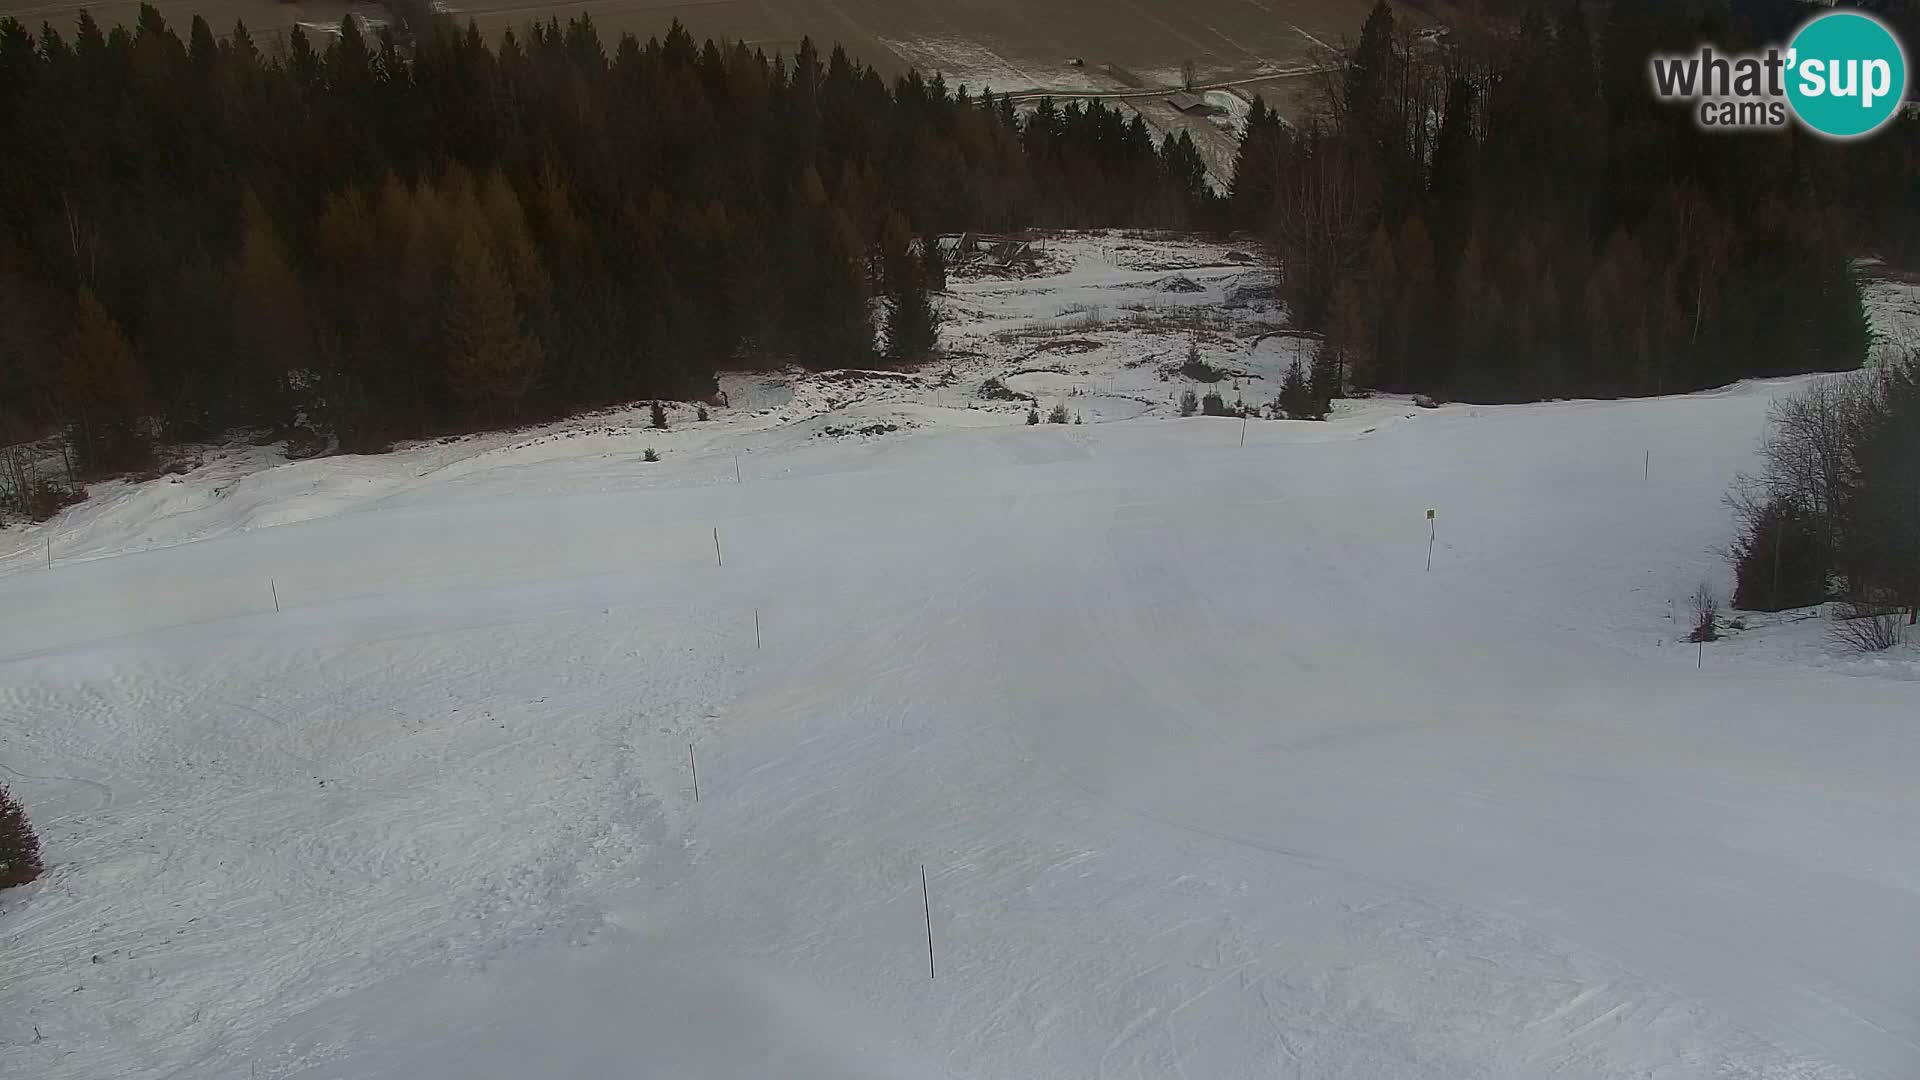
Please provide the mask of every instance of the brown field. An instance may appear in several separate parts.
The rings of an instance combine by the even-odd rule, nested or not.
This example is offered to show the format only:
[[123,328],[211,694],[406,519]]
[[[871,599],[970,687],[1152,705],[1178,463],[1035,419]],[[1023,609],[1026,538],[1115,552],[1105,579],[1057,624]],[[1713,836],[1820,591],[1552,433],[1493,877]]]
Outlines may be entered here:
[[[1151,86],[1177,82],[1182,61],[1193,60],[1203,81],[1241,79],[1296,69],[1311,56],[1316,41],[1331,43],[1356,34],[1370,0],[572,0],[451,0],[456,16],[474,18],[489,36],[535,19],[589,12],[609,45],[625,30],[644,37],[662,32],[677,17],[698,37],[742,39],[767,50],[791,52],[804,33],[826,48],[836,41],[883,71],[940,70],[951,82],[1011,91],[1043,89],[1095,91],[1128,89],[1129,83],[1108,73],[1110,63]],[[380,8],[344,0],[286,3],[275,0],[156,0],[163,14],[181,29],[198,12],[223,34],[240,18],[260,37],[270,38],[294,24],[333,24],[349,9],[380,22]],[[12,14],[35,29],[45,20],[66,32],[83,6],[105,24],[134,21],[138,0],[0,0],[0,14]]]

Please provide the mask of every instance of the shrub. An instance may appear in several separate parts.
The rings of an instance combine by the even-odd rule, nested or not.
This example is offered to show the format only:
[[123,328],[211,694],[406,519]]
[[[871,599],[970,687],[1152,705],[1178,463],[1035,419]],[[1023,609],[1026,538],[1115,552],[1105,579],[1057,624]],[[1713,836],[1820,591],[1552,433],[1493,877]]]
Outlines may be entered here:
[[84,501],[86,497],[84,489],[63,487],[50,478],[41,478],[27,497],[27,514],[31,521],[42,522],[52,519],[62,508]]
[[1179,403],[1179,409],[1181,417],[1189,417],[1195,415],[1199,408],[1197,395],[1190,389],[1182,393]]
[[650,447],[645,449],[643,456],[643,461],[648,462],[658,462],[660,459],[656,450]]
[[1216,391],[1210,391],[1202,400],[1202,412],[1208,416],[1227,416],[1232,414],[1226,405],[1223,396]]
[[1720,602],[1716,591],[1709,583],[1702,581],[1690,599],[1693,616],[1692,630],[1687,639],[1691,643],[1710,642],[1718,639],[1717,626]]
[[1220,381],[1224,377],[1222,372],[1206,362],[1201,356],[1196,339],[1190,339],[1189,348],[1185,360],[1179,370],[1181,376],[1192,381],[1211,383]]
[[1030,406],[1027,416],[1027,425],[1032,426],[1037,425],[1041,423],[1041,418],[1036,406]]
[[659,400],[654,400],[651,406],[651,426],[656,429],[665,429],[669,426],[665,411]]
[[1062,402],[1053,408],[1048,417],[1048,422],[1054,424],[1068,424],[1070,417],[1069,412]]
[[1013,401],[1018,400],[1033,400],[1030,395],[1019,393],[1006,386],[1000,377],[994,376],[984,381],[977,393],[979,397],[985,400]]
[[709,420],[709,414],[707,408],[703,405],[697,406],[697,421],[704,422]]
[[1850,601],[1835,605],[1833,625],[1829,628],[1829,638],[1852,651],[1863,653],[1886,651],[1901,643],[1907,615],[1901,608]]
[[1733,606],[1740,610],[1775,611],[1808,607],[1824,601],[1827,591],[1826,555],[1818,521],[1792,500],[1773,496],[1748,512],[1741,536],[1736,540],[1732,553],[1737,575]]
[[42,872],[39,841],[28,822],[23,808],[4,784],[0,784],[0,889],[27,884],[37,878]]

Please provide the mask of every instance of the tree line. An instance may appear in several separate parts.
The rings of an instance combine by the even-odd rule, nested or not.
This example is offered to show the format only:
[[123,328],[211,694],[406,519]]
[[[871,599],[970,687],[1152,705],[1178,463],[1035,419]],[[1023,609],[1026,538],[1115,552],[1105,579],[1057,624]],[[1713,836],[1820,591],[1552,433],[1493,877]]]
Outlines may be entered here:
[[1899,641],[1897,623],[1920,624],[1920,347],[1912,346],[1863,370],[1825,378],[1773,405],[1757,473],[1738,482],[1728,498],[1740,522],[1731,551],[1736,571],[1736,607],[1772,611],[1810,607],[1829,600],[1841,600],[1841,640],[1858,648],[1888,648]]
[[707,396],[722,366],[793,362],[831,368],[924,356],[937,334],[938,247],[921,241],[940,232],[1051,226],[1195,226],[1220,214],[1190,137],[1155,139],[1142,120],[1096,103],[1042,104],[1023,117],[1009,99],[911,72],[891,82],[837,48],[823,58],[808,40],[790,57],[694,38],[678,23],[662,38],[602,43],[590,16],[533,25],[493,41],[411,4],[395,28],[370,29],[351,16],[318,40],[295,26],[281,50],[262,50],[242,23],[220,38],[196,15],[183,39],[147,4],[133,27],[102,28],[83,12],[70,32],[0,18],[0,301],[0,445],[64,430],[80,477],[136,465],[155,438],[204,438],[251,429],[366,450],[399,438],[653,396]]
[[[138,465],[156,439],[207,439],[242,431],[345,449],[654,396],[704,397],[726,365],[910,362],[937,342],[938,233],[1043,226],[1251,229],[1271,239],[1293,318],[1325,336],[1298,402],[1308,414],[1333,392],[1353,385],[1491,400],[1678,392],[1749,376],[1858,367],[1869,336],[1852,259],[1864,252],[1909,265],[1920,256],[1920,125],[1905,120],[1865,143],[1837,145],[1801,133],[1710,134],[1648,92],[1646,56],[1712,39],[1729,49],[1784,39],[1809,9],[1793,0],[1613,0],[1597,22],[1577,1],[1551,15],[1465,22],[1435,37],[1377,4],[1353,47],[1324,67],[1317,116],[1297,125],[1255,102],[1225,199],[1214,195],[1190,137],[1155,139],[1139,116],[1093,102],[1016,107],[1008,98],[911,73],[891,81],[838,49],[785,56],[695,38],[678,23],[662,38],[603,43],[589,16],[532,25],[491,42],[413,0],[394,0],[397,30],[348,19],[320,42],[295,26],[281,48],[262,50],[241,24],[221,38],[195,16],[184,39],[149,5],[131,27],[102,28],[83,12],[70,32],[0,18],[0,293],[0,446],[59,433],[80,478]],[[34,480],[10,454],[0,481]]]
[[1597,23],[1576,0],[1550,17],[1532,7],[1516,21],[1478,23],[1433,39],[1377,3],[1354,46],[1319,86],[1319,116],[1297,127],[1257,103],[1242,140],[1230,199],[1233,223],[1269,234],[1281,254],[1284,293],[1297,321],[1325,332],[1325,346],[1352,384],[1492,401],[1683,392],[1749,377],[1859,367],[1870,335],[1853,260],[1866,253],[1911,266],[1920,253],[1920,125],[1906,118],[1861,144],[1834,144],[1796,129],[1734,134],[1703,131],[1686,108],[1655,101],[1647,77],[1648,56],[1713,41],[1729,51],[1785,40],[1813,8],[1784,0],[1735,0],[1733,4],[1614,0]]

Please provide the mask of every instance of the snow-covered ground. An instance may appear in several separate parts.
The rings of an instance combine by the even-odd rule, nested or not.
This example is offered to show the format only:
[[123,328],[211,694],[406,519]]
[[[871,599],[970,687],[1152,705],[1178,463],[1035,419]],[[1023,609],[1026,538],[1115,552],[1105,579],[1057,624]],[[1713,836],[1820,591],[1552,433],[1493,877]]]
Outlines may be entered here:
[[[908,379],[778,375],[729,379],[729,406],[653,433],[642,409],[359,457],[279,463],[271,449],[208,451],[186,476],[105,488],[46,528],[0,533],[0,763],[48,842],[48,876],[0,896],[0,1076],[41,1078],[1012,1077],[1914,1077],[1920,1063],[1920,649],[1863,661],[1834,650],[1814,622],[1767,621],[1697,652],[1668,613],[1703,577],[1727,588],[1725,491],[1789,380],[1681,398],[1422,410],[1394,398],[1347,403],[1329,424],[1176,418],[1170,403],[1190,335],[1250,401],[1264,399],[1299,343],[1229,249],[1110,236],[1059,240],[1033,276],[955,281],[952,368]],[[1087,422],[1026,427],[1026,403],[979,399],[993,376]]]

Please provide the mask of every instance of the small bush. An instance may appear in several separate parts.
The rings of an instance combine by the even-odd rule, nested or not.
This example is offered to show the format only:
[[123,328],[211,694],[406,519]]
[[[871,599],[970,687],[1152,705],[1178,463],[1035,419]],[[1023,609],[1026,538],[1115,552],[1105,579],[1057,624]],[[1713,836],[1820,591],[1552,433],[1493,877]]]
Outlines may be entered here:
[[0,889],[27,884],[37,878],[43,870],[40,855],[40,844],[27,819],[23,808],[4,784],[0,784]]
[[669,426],[663,405],[656,399],[651,406],[651,426],[656,429],[665,429]]
[[1692,629],[1687,640],[1693,643],[1717,641],[1718,635],[1717,628],[1720,603],[1717,593],[1709,583],[1702,581],[1689,600],[1693,614]]
[[1196,340],[1190,338],[1189,347],[1185,360],[1179,370],[1181,376],[1192,381],[1211,383],[1220,381],[1224,376],[1222,372],[1206,362],[1202,357]]
[[83,489],[66,488],[49,478],[41,478],[27,497],[26,504],[27,515],[32,521],[41,522],[49,520],[65,507],[84,501],[86,495]]
[[1029,426],[1034,426],[1041,423],[1041,418],[1036,406],[1030,406],[1026,421]]
[[643,461],[648,462],[658,462],[660,459],[656,450],[650,447],[645,449],[643,456]]
[[707,408],[703,405],[697,406],[697,420],[701,422],[705,422],[709,420],[709,414]]
[[1814,606],[1827,598],[1826,558],[1818,521],[1789,499],[1774,497],[1748,513],[1742,534],[1735,542],[1732,554],[1736,572],[1735,609],[1758,611],[1777,611]]
[[1006,386],[1000,377],[994,376],[984,381],[977,393],[979,397],[985,400],[1009,401],[1024,400],[1032,401],[1032,396],[1017,392]]
[[1076,412],[1074,416],[1073,424],[1079,425],[1083,423],[1082,415]]
[[1048,417],[1048,422],[1054,424],[1069,424],[1070,413],[1062,402],[1053,408]]
[[1836,643],[1855,652],[1865,653],[1888,651],[1903,641],[1903,625],[1908,618],[1902,609],[1880,605],[1855,602],[1844,602],[1835,606],[1833,624],[1829,630],[1829,637]]
[[1180,416],[1189,417],[1195,415],[1199,408],[1198,396],[1191,390],[1186,390],[1182,395],[1179,402]]
[[1216,391],[1211,391],[1202,398],[1202,412],[1208,416],[1228,416],[1233,414],[1226,404],[1222,395]]

